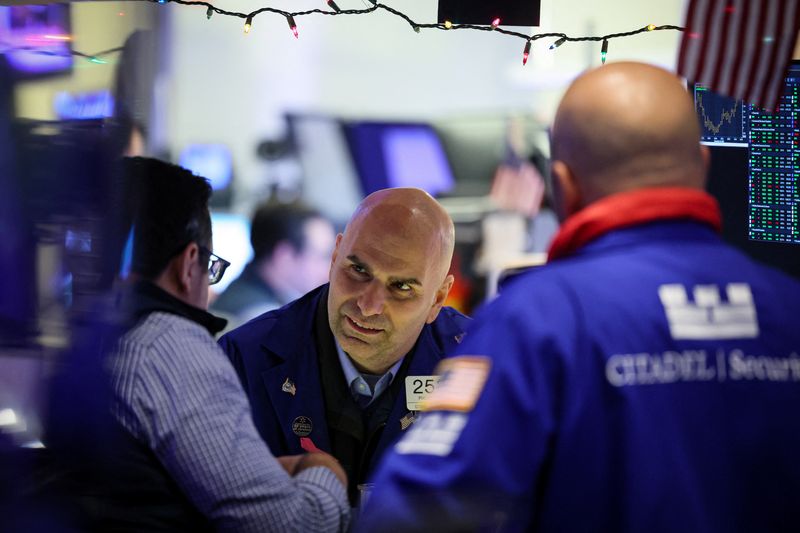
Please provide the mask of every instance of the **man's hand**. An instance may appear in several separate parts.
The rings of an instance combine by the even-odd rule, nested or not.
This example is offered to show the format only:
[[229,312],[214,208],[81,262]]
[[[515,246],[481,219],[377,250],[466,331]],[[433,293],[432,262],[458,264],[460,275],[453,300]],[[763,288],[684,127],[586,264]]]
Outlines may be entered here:
[[324,452],[314,452],[305,454],[277,457],[277,460],[290,476],[295,476],[306,469],[318,466],[322,466],[331,470],[346,488],[347,484],[347,476],[338,461],[331,455]]
[[291,455],[276,457],[279,463],[290,476],[294,476],[296,472],[297,466],[301,458],[306,454],[300,454],[296,455]]

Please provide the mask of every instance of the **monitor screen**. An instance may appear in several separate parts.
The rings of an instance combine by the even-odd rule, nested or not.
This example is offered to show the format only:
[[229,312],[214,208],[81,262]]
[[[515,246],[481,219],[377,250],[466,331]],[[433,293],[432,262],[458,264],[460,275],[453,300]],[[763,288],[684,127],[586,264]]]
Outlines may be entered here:
[[733,146],[746,147],[748,143],[749,123],[748,118],[750,106],[742,102],[715,93],[702,84],[693,84],[693,90],[694,104],[701,130],[701,142],[708,145],[721,146]]
[[288,114],[287,119],[290,134],[303,175],[302,201],[322,213],[336,224],[342,226],[348,221],[364,194],[351,158],[341,122],[335,118],[322,115]]
[[362,122],[347,124],[346,130],[349,146],[366,195],[377,190],[390,187],[419,187],[435,197],[454,188],[455,182],[450,165],[438,134],[429,124],[383,123]]
[[69,5],[65,4],[27,5],[0,7],[0,53],[5,53],[11,66],[19,78],[26,78],[69,71],[73,63],[70,41]]
[[183,149],[179,158],[179,165],[204,178],[208,179],[214,191],[220,191],[230,186],[233,174],[232,156],[228,147],[221,144],[190,144]]
[[253,255],[250,239],[250,220],[245,216],[229,213],[212,212],[211,216],[213,240],[213,250],[215,254],[223,258],[231,263],[220,282],[210,288],[218,294],[224,291],[227,286],[240,275],[244,268],[251,259]]
[[749,178],[748,183],[749,217],[749,239],[759,241],[800,244],[800,188],[800,138],[798,134],[798,115],[800,111],[800,62],[794,62],[790,67],[784,83],[784,90],[777,112],[766,112],[755,107],[750,110],[750,132],[748,156]]

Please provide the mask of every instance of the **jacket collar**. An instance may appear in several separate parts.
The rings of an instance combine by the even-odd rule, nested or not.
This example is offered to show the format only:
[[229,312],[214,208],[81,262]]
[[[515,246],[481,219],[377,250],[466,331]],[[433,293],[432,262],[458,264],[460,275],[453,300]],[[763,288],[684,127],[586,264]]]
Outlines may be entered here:
[[718,232],[721,230],[721,214],[716,200],[706,192],[694,189],[693,188],[651,188],[615,194],[604,198],[586,207],[566,220],[552,242],[548,255],[548,261],[570,256],[590,242],[614,230],[656,222],[682,220],[698,222],[709,226]]
[[190,305],[171,295],[150,281],[140,280],[135,283],[132,289],[131,310],[135,319],[139,319],[153,312],[159,311],[177,315],[192,321],[204,327],[213,336],[223,330],[227,324],[227,320],[216,316],[202,309]]

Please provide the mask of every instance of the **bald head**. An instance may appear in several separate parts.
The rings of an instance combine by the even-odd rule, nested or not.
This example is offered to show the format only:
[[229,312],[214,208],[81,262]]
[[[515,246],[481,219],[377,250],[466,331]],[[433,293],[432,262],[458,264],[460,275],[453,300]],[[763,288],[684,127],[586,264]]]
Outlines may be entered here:
[[564,171],[570,172],[582,196],[580,203],[585,205],[609,194],[646,187],[675,186],[703,188],[705,173],[705,160],[699,143],[700,134],[692,100],[679,79],[668,71],[646,64],[625,62],[606,65],[587,72],[575,80],[565,94],[557,112],[553,128],[552,153],[554,174]]
[[424,245],[431,257],[435,257],[442,280],[449,269],[454,247],[454,226],[450,217],[442,206],[425,191],[415,188],[391,188],[377,191],[369,195],[360,203],[347,225],[343,238],[346,240],[355,234],[355,229],[365,225],[377,232],[384,239],[392,240],[398,245],[407,247]]

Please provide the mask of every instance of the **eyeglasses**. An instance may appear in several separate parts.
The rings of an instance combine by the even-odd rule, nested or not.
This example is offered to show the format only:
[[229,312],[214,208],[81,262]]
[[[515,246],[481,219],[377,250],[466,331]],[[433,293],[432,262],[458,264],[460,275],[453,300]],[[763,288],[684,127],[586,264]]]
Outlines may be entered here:
[[199,249],[205,254],[209,255],[208,264],[209,285],[213,285],[219,282],[222,278],[226,270],[231,264],[230,262],[218,256],[203,246],[199,246]]

